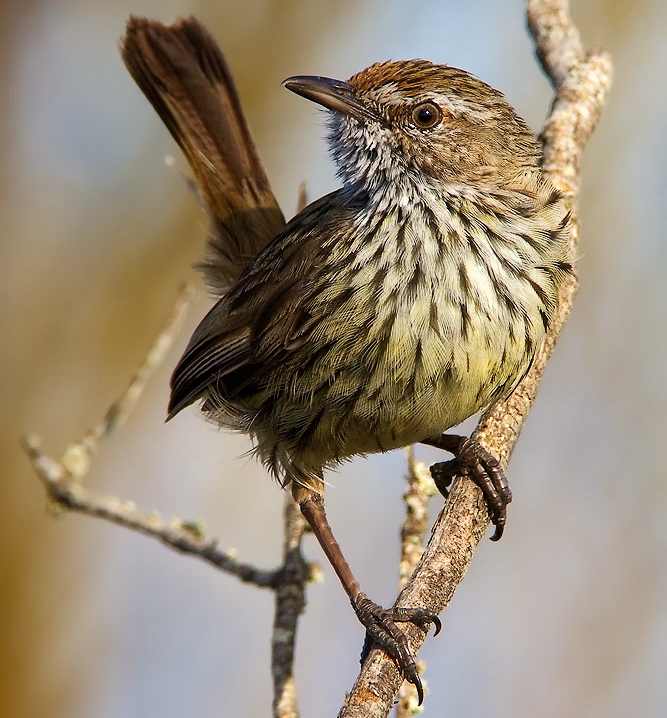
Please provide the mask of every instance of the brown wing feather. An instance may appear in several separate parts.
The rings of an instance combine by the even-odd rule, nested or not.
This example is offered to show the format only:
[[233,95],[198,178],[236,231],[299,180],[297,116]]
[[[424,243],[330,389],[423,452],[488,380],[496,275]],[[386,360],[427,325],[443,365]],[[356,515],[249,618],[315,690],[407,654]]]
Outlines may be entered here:
[[343,222],[340,213],[347,211],[337,201],[337,193],[333,193],[313,203],[295,217],[266,249],[256,258],[229,293],[212,308],[196,329],[184,354],[173,373],[169,418],[210,391],[226,400],[237,400],[267,381],[273,368],[288,359],[292,351],[307,342],[312,328],[317,325],[306,307],[313,291],[309,279],[327,258],[327,251],[323,244]]

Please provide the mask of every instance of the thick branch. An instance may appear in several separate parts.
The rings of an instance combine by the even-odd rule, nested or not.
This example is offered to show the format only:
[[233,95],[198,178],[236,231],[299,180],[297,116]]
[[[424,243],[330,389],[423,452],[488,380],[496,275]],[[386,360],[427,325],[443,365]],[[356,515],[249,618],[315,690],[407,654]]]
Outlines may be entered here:
[[549,77],[554,88],[558,88],[572,69],[577,67],[583,59],[584,52],[579,32],[572,19],[568,0],[527,0],[527,24],[535,43],[535,52],[543,68]]
[[[606,53],[594,50],[584,58],[578,32],[572,21],[567,2],[551,0],[530,0],[528,4],[528,23],[536,44],[536,52],[556,90],[552,111],[543,131],[544,155],[543,168],[550,178],[566,195],[572,216],[571,255],[574,263],[578,236],[576,205],[581,157],[586,143],[599,119],[611,82],[611,61]],[[448,500],[434,527],[433,533],[419,565],[394,605],[401,607],[422,606],[439,614],[447,605],[464,576],[475,549],[488,527],[489,519],[481,493],[471,481],[456,479]],[[571,309],[577,287],[576,276],[561,291],[559,310],[543,346],[530,371],[508,399],[493,406],[483,416],[474,434],[476,439],[506,466],[536,395],[546,364]],[[388,714],[402,679],[393,663],[381,650],[373,649],[365,662],[354,686],[339,714],[339,718],[382,718]],[[408,623],[405,628],[412,650],[416,652],[426,638],[424,632]]]

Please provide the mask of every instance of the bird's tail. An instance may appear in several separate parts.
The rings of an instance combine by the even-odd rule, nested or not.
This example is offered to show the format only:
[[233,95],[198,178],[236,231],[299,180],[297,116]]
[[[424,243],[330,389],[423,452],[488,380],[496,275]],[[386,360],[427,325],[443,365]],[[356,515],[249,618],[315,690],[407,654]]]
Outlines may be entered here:
[[215,41],[199,21],[192,17],[168,25],[131,15],[121,45],[122,58],[129,72],[152,105],[183,152],[192,171],[198,192],[211,216],[211,228],[208,241],[208,255],[201,265],[208,283],[218,295],[223,295],[256,255],[265,247],[284,225],[284,219],[259,158],[247,125],[236,90],[222,53]]

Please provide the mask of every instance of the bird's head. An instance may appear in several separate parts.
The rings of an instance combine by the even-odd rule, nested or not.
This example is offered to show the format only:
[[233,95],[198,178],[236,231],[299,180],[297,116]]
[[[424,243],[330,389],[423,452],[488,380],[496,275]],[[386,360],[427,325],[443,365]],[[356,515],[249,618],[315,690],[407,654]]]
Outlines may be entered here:
[[289,78],[282,84],[294,92],[330,109],[329,138],[330,148],[342,180],[347,186],[361,185],[368,189],[399,183],[403,186],[425,183],[432,188],[466,185],[497,187],[514,183],[518,176],[533,173],[540,151],[531,130],[506,101],[500,92],[463,70],[422,60],[377,63],[354,75],[346,82],[317,76],[298,76]]

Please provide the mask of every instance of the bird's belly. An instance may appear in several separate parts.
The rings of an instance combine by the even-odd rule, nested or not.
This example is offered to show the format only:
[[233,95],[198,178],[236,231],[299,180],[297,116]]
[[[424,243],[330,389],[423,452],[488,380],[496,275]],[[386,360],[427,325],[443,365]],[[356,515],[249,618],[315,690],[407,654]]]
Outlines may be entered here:
[[460,317],[456,317],[445,327],[434,328],[417,310],[397,312],[389,331],[384,321],[382,333],[371,325],[364,337],[359,336],[332,343],[308,369],[294,369],[292,383],[271,397],[271,419],[261,425],[270,427],[270,440],[263,443],[284,448],[293,460],[304,465],[325,467],[354,455],[388,451],[435,436],[456,425],[510,391],[526,370],[530,360],[520,334],[498,329],[498,320],[480,321],[474,332],[462,333]]
[[424,366],[425,358],[419,359],[419,352],[426,355],[431,349],[426,346],[401,363],[388,366],[382,361],[379,369],[370,373],[364,392],[359,396],[343,421],[339,420],[334,410],[328,417],[322,416],[324,437],[337,429],[341,440],[341,453],[345,455],[385,451],[418,442],[446,431],[487,406],[494,400],[510,391],[527,367],[523,352],[516,351],[511,358],[506,350],[472,344],[464,351],[453,351],[446,360],[434,353],[431,367]]

